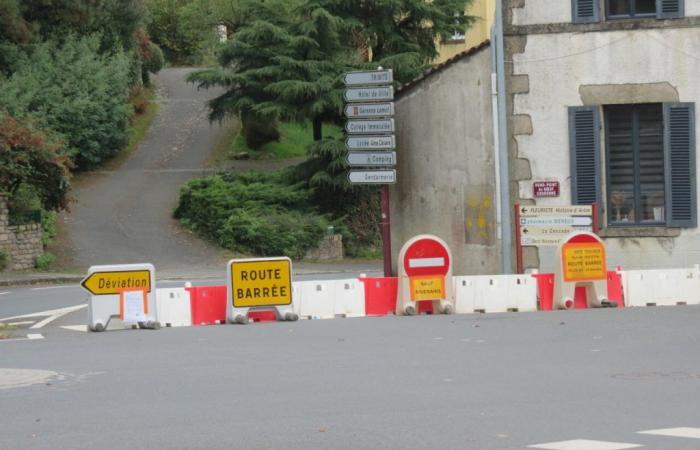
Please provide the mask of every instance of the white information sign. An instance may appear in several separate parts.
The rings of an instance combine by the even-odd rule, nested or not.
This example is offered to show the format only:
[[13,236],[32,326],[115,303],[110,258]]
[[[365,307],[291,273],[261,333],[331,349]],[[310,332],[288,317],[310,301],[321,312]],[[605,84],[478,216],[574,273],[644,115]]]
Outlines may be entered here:
[[348,120],[345,125],[346,131],[351,134],[361,134],[384,133],[394,133],[394,119],[385,119],[383,120]]
[[528,205],[522,205],[517,209],[520,215],[519,222],[519,235],[521,246],[559,246],[571,232],[593,232],[593,209],[591,205],[532,206]]
[[525,226],[557,226],[580,227],[590,227],[592,224],[592,217],[582,216],[545,216],[541,217],[520,217],[520,225]]
[[123,321],[128,323],[141,322],[145,322],[149,320],[146,314],[145,307],[146,309],[146,301],[145,292],[141,290],[135,290],[131,291],[123,291]]
[[345,90],[344,97],[347,102],[381,101],[391,101],[394,97],[393,86],[386,86],[384,87],[362,88],[349,88]]
[[350,150],[391,150],[395,149],[395,139],[393,135],[388,135],[386,136],[351,136],[346,139],[346,147]]
[[370,170],[368,171],[350,171],[348,174],[349,181],[352,183],[367,184],[388,184],[396,182],[396,170]]
[[383,117],[389,117],[394,115],[394,102],[385,102],[383,103],[351,103],[346,105],[345,112],[346,117],[351,118],[360,118]]
[[360,85],[372,85],[391,84],[393,81],[393,73],[390,69],[388,70],[360,71],[354,72],[349,72],[345,74],[344,81],[345,85],[349,86]]
[[368,152],[360,151],[362,152],[349,151],[347,158],[348,164],[352,166],[392,166],[396,164],[396,152],[392,151],[372,152]]
[[592,216],[593,211],[591,205],[566,205],[562,206],[520,206],[520,213],[522,217],[532,217],[548,215],[551,216],[569,216],[573,215],[588,216]]

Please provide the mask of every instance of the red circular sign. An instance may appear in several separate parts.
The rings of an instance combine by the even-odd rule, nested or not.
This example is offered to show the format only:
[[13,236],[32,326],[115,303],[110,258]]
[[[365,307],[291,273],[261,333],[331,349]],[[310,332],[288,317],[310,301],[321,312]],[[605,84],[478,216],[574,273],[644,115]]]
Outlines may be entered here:
[[416,241],[409,246],[405,253],[403,263],[406,274],[410,277],[417,276],[440,275],[446,275],[450,266],[450,258],[447,248],[441,243],[433,239],[425,238]]

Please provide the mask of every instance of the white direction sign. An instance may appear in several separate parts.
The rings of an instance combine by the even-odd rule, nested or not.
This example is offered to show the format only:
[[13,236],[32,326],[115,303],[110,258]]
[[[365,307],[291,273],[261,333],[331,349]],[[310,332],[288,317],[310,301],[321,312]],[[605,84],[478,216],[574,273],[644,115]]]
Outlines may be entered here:
[[395,139],[393,135],[388,135],[386,136],[351,136],[346,139],[346,147],[350,150],[391,150],[395,149]]
[[390,69],[388,70],[361,71],[345,73],[344,82],[346,86],[365,85],[370,85],[391,84],[393,81],[393,73]]
[[520,226],[549,226],[582,227],[590,227],[592,224],[592,217],[588,216],[545,216],[541,217],[520,217]]
[[362,184],[391,184],[396,182],[396,170],[369,170],[367,171],[350,171],[348,174],[348,178],[351,183]]
[[385,133],[394,133],[394,119],[381,119],[379,120],[348,120],[345,125],[345,130],[350,134],[362,134]]
[[396,164],[396,152],[392,151],[367,152],[363,151],[358,152],[350,151],[347,156],[347,161],[349,165],[354,166],[392,166]]
[[562,206],[520,206],[520,213],[522,217],[531,216],[529,217],[538,216],[572,216],[576,215],[587,216],[592,216],[593,210],[591,205],[566,205]]
[[385,103],[351,103],[346,105],[345,112],[346,117],[351,118],[360,118],[383,117],[389,117],[394,115],[394,102],[387,102]]
[[379,101],[391,101],[394,97],[393,86],[385,86],[383,87],[359,88],[349,88],[345,90],[344,99],[348,102]]

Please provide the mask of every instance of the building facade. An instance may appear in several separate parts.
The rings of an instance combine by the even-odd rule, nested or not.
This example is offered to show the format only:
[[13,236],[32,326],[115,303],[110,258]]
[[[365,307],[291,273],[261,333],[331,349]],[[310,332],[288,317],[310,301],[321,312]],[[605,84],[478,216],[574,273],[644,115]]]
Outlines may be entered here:
[[[513,219],[500,221],[496,208],[498,186],[509,194],[508,204],[501,206],[512,212],[515,203],[547,206],[597,203],[601,236],[607,245],[609,265],[631,269],[681,267],[700,263],[700,231],[697,220],[698,158],[696,132],[700,124],[697,106],[700,101],[700,0],[502,0],[502,29],[504,68],[499,74],[498,50],[484,44],[478,50],[459,54],[402,91],[397,102],[398,183],[392,190],[392,221],[395,227],[394,254],[403,239],[419,232],[431,232],[445,239],[452,248],[456,274],[498,273],[504,254],[515,250],[502,242],[503,235],[514,236]],[[524,247],[524,268],[551,271],[555,265],[553,247]],[[535,181],[557,181],[560,187],[558,197],[536,198],[532,189]],[[507,146],[508,179],[498,182],[498,145]],[[501,104],[494,101],[498,75],[505,76],[505,100]],[[480,225],[493,232],[479,241]]]

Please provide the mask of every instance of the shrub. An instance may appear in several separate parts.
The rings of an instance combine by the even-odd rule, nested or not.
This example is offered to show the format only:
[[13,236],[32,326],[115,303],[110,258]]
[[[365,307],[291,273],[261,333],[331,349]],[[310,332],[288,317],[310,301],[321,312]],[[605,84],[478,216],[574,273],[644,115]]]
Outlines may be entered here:
[[50,269],[53,264],[55,260],[55,256],[49,252],[47,252],[35,258],[35,267],[39,270],[46,270]]
[[42,236],[42,243],[44,247],[45,247],[52,243],[57,234],[57,213],[53,211],[42,211],[41,214]]

